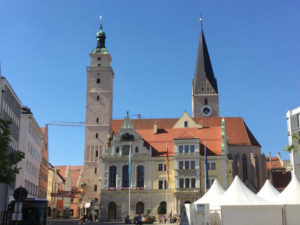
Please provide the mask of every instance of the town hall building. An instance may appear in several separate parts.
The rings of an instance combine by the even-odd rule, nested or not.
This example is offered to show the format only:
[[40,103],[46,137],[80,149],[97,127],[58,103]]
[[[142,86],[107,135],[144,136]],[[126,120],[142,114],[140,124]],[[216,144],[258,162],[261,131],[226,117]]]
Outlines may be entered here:
[[[200,36],[196,66],[192,84],[192,116],[184,112],[180,118],[134,119],[127,117],[122,120],[113,120],[112,116],[114,71],[111,66],[111,57],[106,47],[106,36],[101,25],[100,30],[97,34],[97,47],[90,53],[91,65],[87,67],[86,112],[84,167],[81,186],[84,191],[83,200],[98,217],[102,221],[121,221],[127,214],[132,218],[138,214],[145,214],[148,210],[152,216],[158,216],[158,207],[164,207],[168,216],[180,215],[184,204],[193,202],[202,196],[216,178],[225,189],[230,185],[235,175],[239,176],[249,188],[255,191],[261,188],[267,176],[265,165],[265,157],[261,155],[261,147],[256,139],[241,117],[219,117],[219,96],[217,82],[214,74],[202,27]],[[205,155],[207,155],[207,166],[205,166]]]

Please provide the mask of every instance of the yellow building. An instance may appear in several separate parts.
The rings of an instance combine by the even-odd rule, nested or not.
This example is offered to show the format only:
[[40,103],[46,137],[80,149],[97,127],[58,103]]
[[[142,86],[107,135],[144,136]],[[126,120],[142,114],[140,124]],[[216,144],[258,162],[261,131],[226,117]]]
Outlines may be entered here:
[[[208,127],[203,127],[202,122],[197,122],[185,112],[182,117],[178,119],[138,120],[131,121],[128,117],[121,121],[115,121],[114,133],[109,146],[102,154],[102,167],[100,203],[100,220],[105,221],[109,221],[122,220],[128,214],[131,218],[139,214],[144,214],[149,210],[151,215],[158,217],[158,213],[157,208],[162,205],[166,206],[166,213],[168,217],[172,216],[179,215],[184,203],[192,202],[196,200],[206,192],[205,177],[204,152],[206,149],[209,169],[208,172],[208,188],[215,178],[226,188],[232,182],[232,160],[228,160],[228,143],[225,130],[224,121],[219,125]],[[168,169],[165,165],[166,159],[168,162]],[[137,129],[133,124],[137,124]],[[129,164],[131,169],[127,168]]]

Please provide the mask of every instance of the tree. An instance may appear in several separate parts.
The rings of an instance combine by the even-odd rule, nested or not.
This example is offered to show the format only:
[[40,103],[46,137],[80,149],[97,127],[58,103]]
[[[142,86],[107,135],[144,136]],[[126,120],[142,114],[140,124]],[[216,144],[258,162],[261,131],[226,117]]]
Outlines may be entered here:
[[10,126],[11,122],[6,120],[0,119],[0,183],[6,183],[8,184],[14,182],[15,179],[15,175],[19,173],[20,168],[17,168],[17,163],[21,161],[24,157],[24,153],[20,151],[9,151],[9,145],[11,140],[10,135],[9,124]]
[[300,136],[297,136],[297,135],[293,133],[292,136],[292,140],[295,140],[296,142],[295,146],[292,142],[292,144],[285,147],[284,150],[285,151],[291,153],[293,151],[295,152],[300,151]]

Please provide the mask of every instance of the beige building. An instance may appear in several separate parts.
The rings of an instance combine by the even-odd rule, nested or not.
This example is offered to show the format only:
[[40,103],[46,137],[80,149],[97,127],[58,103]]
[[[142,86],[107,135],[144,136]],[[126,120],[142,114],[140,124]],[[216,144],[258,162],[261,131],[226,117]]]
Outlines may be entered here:
[[87,67],[86,107],[85,136],[84,171],[82,183],[82,187],[85,193],[83,199],[84,205],[93,205],[93,210],[99,211],[98,210],[100,191],[101,157],[102,152],[109,134],[111,134],[112,110],[113,79],[114,75],[113,71],[110,65],[111,57],[105,47],[105,39],[106,37],[101,25],[100,31],[97,34],[97,47],[90,53],[91,65]]
[[19,172],[16,177],[16,187],[23,186],[28,192],[28,197],[38,197],[39,180],[41,157],[41,141],[43,134],[30,109],[26,107],[22,107],[22,111],[20,123],[19,150],[25,153],[25,157],[22,161],[18,163],[18,167],[21,168]]
[[[153,119],[141,119],[131,120],[127,117],[123,120],[112,120],[112,103],[114,74],[110,65],[111,58],[105,46],[105,35],[101,26],[97,36],[97,46],[90,55],[91,59],[91,66],[87,68],[86,132],[85,139],[85,151],[83,181],[81,185],[85,193],[83,201],[91,206],[88,210],[94,214],[100,210],[100,221],[111,221],[122,220],[128,213],[132,219],[134,215],[150,211],[151,215],[158,216],[158,207],[165,208],[168,216],[182,213],[183,204],[194,201],[205,193],[216,178],[225,189],[229,186],[234,175],[239,175],[250,189],[257,190],[262,186],[267,175],[265,167],[265,159],[260,152],[260,145],[241,117],[219,117],[219,105],[217,81],[214,75],[202,28],[192,89],[192,98],[193,118],[186,113],[179,118]],[[207,164],[205,164],[205,151],[207,155]],[[168,157],[168,167],[164,164]],[[131,148],[132,155],[128,156]],[[207,174],[205,168],[209,168]]]

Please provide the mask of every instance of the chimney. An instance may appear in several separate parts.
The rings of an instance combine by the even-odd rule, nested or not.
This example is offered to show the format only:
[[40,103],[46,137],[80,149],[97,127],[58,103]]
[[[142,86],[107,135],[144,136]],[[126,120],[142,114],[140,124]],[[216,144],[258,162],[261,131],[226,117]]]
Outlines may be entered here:
[[157,122],[155,120],[154,125],[153,133],[156,134],[157,134],[158,129],[157,126]]
[[277,154],[277,157],[280,161],[281,159],[281,155],[279,151]]
[[268,161],[271,161],[271,152],[268,152]]

